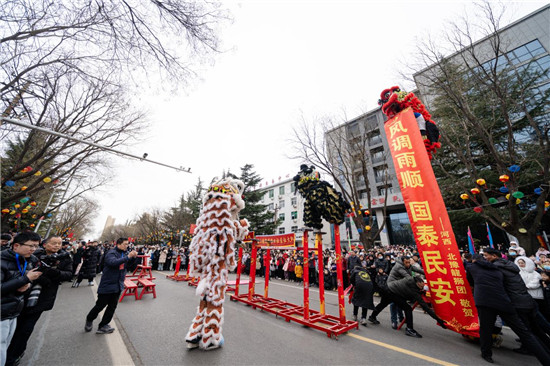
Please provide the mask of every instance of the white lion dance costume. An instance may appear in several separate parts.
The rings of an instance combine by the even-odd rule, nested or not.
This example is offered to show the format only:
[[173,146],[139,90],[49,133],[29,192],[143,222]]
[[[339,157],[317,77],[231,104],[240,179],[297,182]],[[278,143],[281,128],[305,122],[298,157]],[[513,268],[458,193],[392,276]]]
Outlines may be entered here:
[[228,275],[228,270],[232,270],[236,267],[235,256],[235,243],[244,239],[247,233],[249,224],[247,220],[239,220],[238,215],[245,205],[242,196],[244,185],[240,180],[226,179],[213,184],[203,199],[203,207],[197,222],[196,234],[190,245],[190,274],[201,279],[197,287],[196,294],[201,298],[197,313],[186,336],[187,347],[191,349],[199,347],[204,350],[217,348],[223,345],[222,326],[224,318],[223,313],[223,306]]

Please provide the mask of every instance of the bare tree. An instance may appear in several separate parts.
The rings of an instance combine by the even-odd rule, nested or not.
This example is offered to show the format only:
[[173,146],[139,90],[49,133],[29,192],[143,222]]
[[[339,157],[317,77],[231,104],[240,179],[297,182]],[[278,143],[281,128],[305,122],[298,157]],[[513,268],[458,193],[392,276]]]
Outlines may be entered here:
[[[447,58],[438,43],[428,40],[418,46],[422,72],[416,74],[415,80],[425,100],[431,103],[431,112],[438,121],[442,135],[443,149],[436,156],[436,173],[447,203],[459,201],[458,197],[462,192],[469,195],[470,208],[475,207],[481,217],[519,239],[521,244],[532,254],[538,245],[537,235],[545,215],[544,200],[548,200],[550,188],[550,114],[550,89],[540,87],[549,77],[548,66],[542,70],[536,60],[517,59],[510,46],[511,38],[509,32],[501,30],[500,24],[504,9],[496,10],[490,2],[479,4],[479,14],[483,14],[480,25],[465,18],[449,25],[445,38],[452,51],[459,52]],[[499,180],[504,174],[510,178],[505,187],[499,188],[502,184]],[[484,41],[480,43],[474,42],[481,30]],[[480,189],[478,194],[469,193],[472,188]],[[484,178],[486,184],[479,184],[479,178]]]
[[[311,164],[331,177],[346,200],[353,203],[353,212],[351,217],[359,232],[361,241],[365,247],[372,247],[376,239],[385,226],[386,204],[383,205],[384,220],[375,227],[372,203],[372,196],[369,171],[371,153],[369,149],[369,136],[359,125],[356,130],[351,130],[346,124],[338,125],[333,118],[326,117],[309,124],[304,118],[300,127],[294,130],[293,143],[296,153],[292,158]],[[387,186],[388,180],[387,168],[380,175]],[[387,188],[385,194],[385,202],[387,202]],[[381,158],[386,160],[387,156],[383,154]],[[366,203],[364,208],[362,202]]]
[[100,206],[94,201],[85,197],[80,197],[62,206],[62,207],[57,215],[53,232],[57,235],[67,235],[72,232],[75,238],[81,238],[91,230],[93,225],[93,221],[97,215],[97,212]]

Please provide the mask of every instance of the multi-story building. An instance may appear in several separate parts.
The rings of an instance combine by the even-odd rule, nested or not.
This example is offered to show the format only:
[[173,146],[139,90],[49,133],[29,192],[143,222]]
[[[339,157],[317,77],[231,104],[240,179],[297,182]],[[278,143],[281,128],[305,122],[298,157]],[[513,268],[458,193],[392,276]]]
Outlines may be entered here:
[[[377,222],[383,221],[385,208],[386,225],[379,238],[381,244],[413,244],[414,240],[409,221],[399,188],[383,125],[386,118],[378,107],[326,133],[327,141],[339,140],[337,136],[341,136],[351,142],[359,136],[367,148],[359,150],[365,154],[368,162],[368,186],[359,173],[355,178],[362,197],[360,204],[367,207],[367,189],[371,191],[371,203]],[[502,64],[505,62],[521,71],[527,67],[542,72],[550,68],[550,4],[499,30],[499,35],[502,41],[501,47],[505,47],[505,54],[497,61]],[[434,96],[428,94],[427,80],[435,68],[429,67],[414,75],[418,90],[414,91],[429,108]],[[491,38],[485,38],[473,44],[477,55],[485,58],[481,60],[481,64],[491,66],[496,60],[491,55]],[[538,81],[536,86],[541,94],[550,87],[549,71]],[[447,59],[459,63],[468,49],[464,49]],[[358,238],[358,231],[351,222],[347,226],[353,240]],[[333,164],[342,164],[337,158],[333,158]],[[361,171],[358,166],[353,172]],[[544,121],[550,121],[547,114]],[[327,144],[330,153],[331,145]]]
[[[304,200],[299,193],[295,192],[295,182],[289,177],[284,179],[280,179],[276,182],[272,179],[272,183],[257,189],[264,193],[261,204],[267,205],[267,210],[273,213],[273,221],[279,220],[280,224],[276,230],[275,234],[279,234],[296,233],[296,242],[301,245],[302,231],[304,227],[303,218]],[[331,226],[328,222],[323,221],[323,248],[331,248],[333,244],[331,230]],[[310,243],[313,243],[313,233],[308,236]]]

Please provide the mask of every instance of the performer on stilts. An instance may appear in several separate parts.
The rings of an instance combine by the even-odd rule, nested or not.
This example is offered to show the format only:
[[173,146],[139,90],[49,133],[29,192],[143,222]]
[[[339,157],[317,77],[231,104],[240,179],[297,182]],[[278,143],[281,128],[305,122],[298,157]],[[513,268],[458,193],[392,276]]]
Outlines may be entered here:
[[196,294],[201,299],[197,311],[185,339],[188,349],[200,348],[204,350],[216,349],[223,345],[222,326],[224,318],[223,306],[228,275],[228,271],[234,269],[236,265],[235,256],[235,244],[243,240],[248,232],[249,224],[247,220],[240,220],[238,215],[245,205],[242,195],[244,190],[244,183],[238,180],[227,179],[216,182],[212,185],[203,199],[203,205],[201,213],[197,221],[196,233],[190,245],[190,275],[201,279],[196,290]]

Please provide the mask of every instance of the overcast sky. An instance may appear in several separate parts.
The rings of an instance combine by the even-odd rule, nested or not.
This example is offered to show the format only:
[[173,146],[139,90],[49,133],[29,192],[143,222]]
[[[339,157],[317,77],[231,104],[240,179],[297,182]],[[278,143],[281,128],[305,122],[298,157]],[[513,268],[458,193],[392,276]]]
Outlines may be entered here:
[[[471,16],[476,14],[471,2],[427,1],[422,2],[404,1],[256,1],[228,2],[224,5],[231,10],[234,21],[223,28],[220,35],[224,52],[216,56],[214,63],[196,66],[199,77],[191,82],[185,92],[175,95],[136,96],[135,102],[149,110],[150,129],[143,134],[141,142],[127,147],[126,151],[138,155],[148,153],[150,159],[176,166],[190,167],[192,174],[178,172],[152,164],[112,157],[112,183],[93,195],[100,205],[101,209],[87,240],[100,235],[108,215],[114,216],[118,225],[153,207],[164,209],[174,206],[179,196],[193,189],[199,177],[207,183],[227,169],[238,175],[245,164],[252,164],[265,181],[295,175],[301,162],[288,159],[289,140],[304,115],[306,121],[327,115],[353,118],[377,107],[380,91],[390,86],[404,84],[398,75],[402,65],[415,50],[418,38],[440,34],[448,23],[466,12]],[[506,2],[509,11],[505,25],[545,5],[547,1]]]

